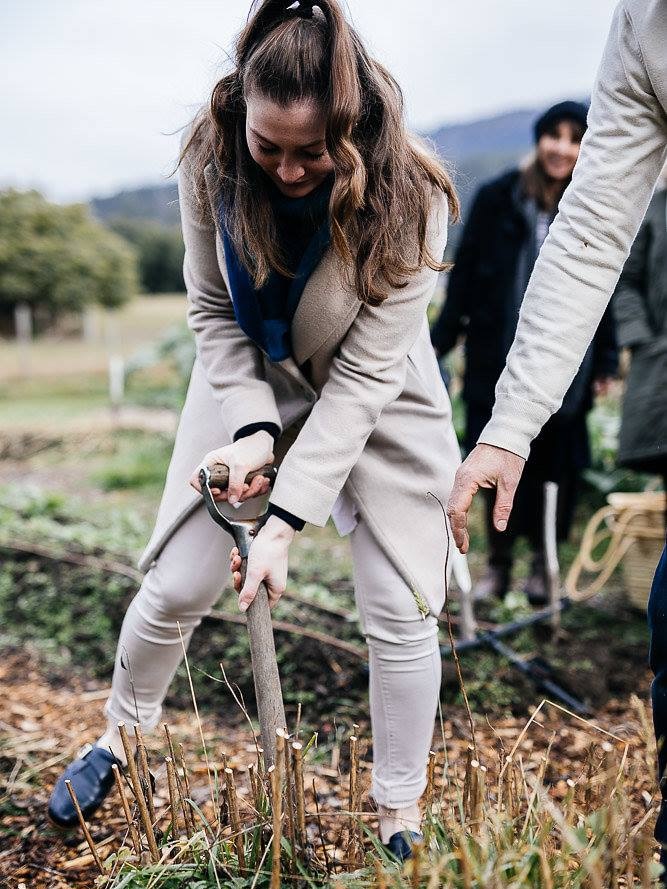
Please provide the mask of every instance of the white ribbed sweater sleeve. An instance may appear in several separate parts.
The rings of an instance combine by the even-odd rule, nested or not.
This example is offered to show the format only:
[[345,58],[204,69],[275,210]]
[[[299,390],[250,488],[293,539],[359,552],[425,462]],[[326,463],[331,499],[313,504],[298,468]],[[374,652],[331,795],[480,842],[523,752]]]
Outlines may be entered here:
[[650,199],[664,159],[667,142],[667,118],[652,89],[630,16],[623,2],[616,9],[594,89],[589,116],[589,123],[572,181],[561,201],[559,213],[541,250],[522,305],[516,336],[497,386],[494,413],[478,440],[527,457],[531,441],[561,404],[610,299]]

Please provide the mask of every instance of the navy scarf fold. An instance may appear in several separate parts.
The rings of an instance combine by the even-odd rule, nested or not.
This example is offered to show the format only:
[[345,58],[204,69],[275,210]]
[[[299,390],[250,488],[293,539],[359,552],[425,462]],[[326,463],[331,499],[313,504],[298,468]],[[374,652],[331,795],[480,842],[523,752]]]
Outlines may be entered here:
[[241,261],[229,237],[225,209],[221,202],[218,210],[220,229],[222,234],[233,307],[238,324],[245,334],[261,348],[271,361],[281,361],[291,356],[291,323],[308,279],[320,261],[330,242],[330,230],[327,211],[332,185],[332,179],[328,179],[310,194],[302,198],[288,198],[282,195],[272,186],[271,200],[275,213],[281,250],[289,269],[295,277],[284,276],[272,269],[266,282],[261,288],[256,288],[248,271]]

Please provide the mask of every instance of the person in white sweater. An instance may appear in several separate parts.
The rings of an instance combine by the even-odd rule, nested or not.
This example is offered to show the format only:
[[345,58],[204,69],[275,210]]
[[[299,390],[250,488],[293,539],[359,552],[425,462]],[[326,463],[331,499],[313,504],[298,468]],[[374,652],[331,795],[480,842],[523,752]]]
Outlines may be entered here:
[[[667,2],[663,0],[623,0],[616,8],[593,93],[586,132],[571,183],[560,202],[560,209],[539,256],[525,294],[516,335],[498,384],[492,417],[478,439],[478,443],[458,471],[447,509],[455,541],[462,553],[468,550],[467,513],[479,488],[496,488],[494,523],[499,532],[506,530],[514,495],[532,441],[559,406],[577,370],[613,292],[651,198],[667,152]],[[663,778],[667,764],[667,591],[667,555],[664,551],[655,578],[648,609],[651,634],[651,665],[655,675],[652,691],[663,801],[655,832],[667,860],[667,783]]]

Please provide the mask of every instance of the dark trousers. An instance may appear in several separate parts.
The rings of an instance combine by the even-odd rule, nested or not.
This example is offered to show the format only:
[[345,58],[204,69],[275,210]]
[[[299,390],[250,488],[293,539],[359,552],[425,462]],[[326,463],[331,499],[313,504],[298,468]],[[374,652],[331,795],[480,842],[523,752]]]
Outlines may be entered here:
[[[533,571],[543,571],[544,545],[544,483],[548,480],[558,483],[557,524],[557,539],[562,542],[568,538],[574,515],[582,470],[589,464],[589,452],[586,422],[586,410],[566,419],[558,414],[551,418],[534,441],[514,498],[514,504],[506,531],[501,533],[494,529],[492,515],[496,489],[484,490],[486,527],[490,565],[508,571],[512,568],[514,544],[518,537],[524,537],[528,540],[533,556]],[[467,411],[465,448],[468,453],[474,447],[481,432],[491,415],[491,406],[468,404]]]
[[654,675],[652,686],[652,700],[654,727],[657,741],[659,782],[662,798],[661,809],[655,826],[655,838],[664,845],[667,845],[667,662],[667,547],[663,553],[654,578],[648,605],[648,618],[650,633],[650,665]]
[[[514,559],[514,547],[516,539],[521,533],[520,526],[523,522],[518,521],[519,510],[513,510],[505,532],[498,532],[495,528],[493,522],[493,511],[496,494],[496,489],[484,489],[485,515],[489,565],[507,572],[511,572]],[[542,486],[530,486],[526,500],[530,500],[530,510],[533,520],[530,533],[525,534],[528,538],[534,563],[539,563],[543,558],[543,501]]]
[[[545,477],[540,463],[528,459],[516,492],[513,509],[505,532],[496,532],[493,522],[493,510],[496,494],[495,489],[484,489],[485,519],[490,565],[508,571],[512,569],[514,545],[519,536],[525,537],[530,545],[532,560],[531,570],[538,572],[544,570],[544,493]],[[570,473],[561,475],[559,480],[556,522],[557,540],[561,542],[567,539],[571,525],[579,487],[579,473],[573,468]]]

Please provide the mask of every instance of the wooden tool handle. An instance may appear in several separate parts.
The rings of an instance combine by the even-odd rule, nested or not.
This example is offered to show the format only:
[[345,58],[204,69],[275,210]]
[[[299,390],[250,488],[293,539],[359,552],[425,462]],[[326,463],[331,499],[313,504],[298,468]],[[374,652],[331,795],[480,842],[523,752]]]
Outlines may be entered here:
[[[211,488],[217,488],[221,490],[226,490],[228,486],[229,476],[229,469],[225,464],[216,462],[210,466],[210,471],[211,475],[210,484]],[[245,479],[245,483],[248,484],[256,477],[260,475],[266,477],[272,484],[276,475],[276,470],[272,465],[268,464],[263,467],[248,474]]]
[[[275,764],[276,748],[276,729],[285,729],[286,724],[280,679],[275,652],[275,647],[267,587],[261,582],[256,595],[246,614],[251,654],[251,658],[265,768]],[[243,558],[240,570],[243,585],[247,569],[247,560]]]

